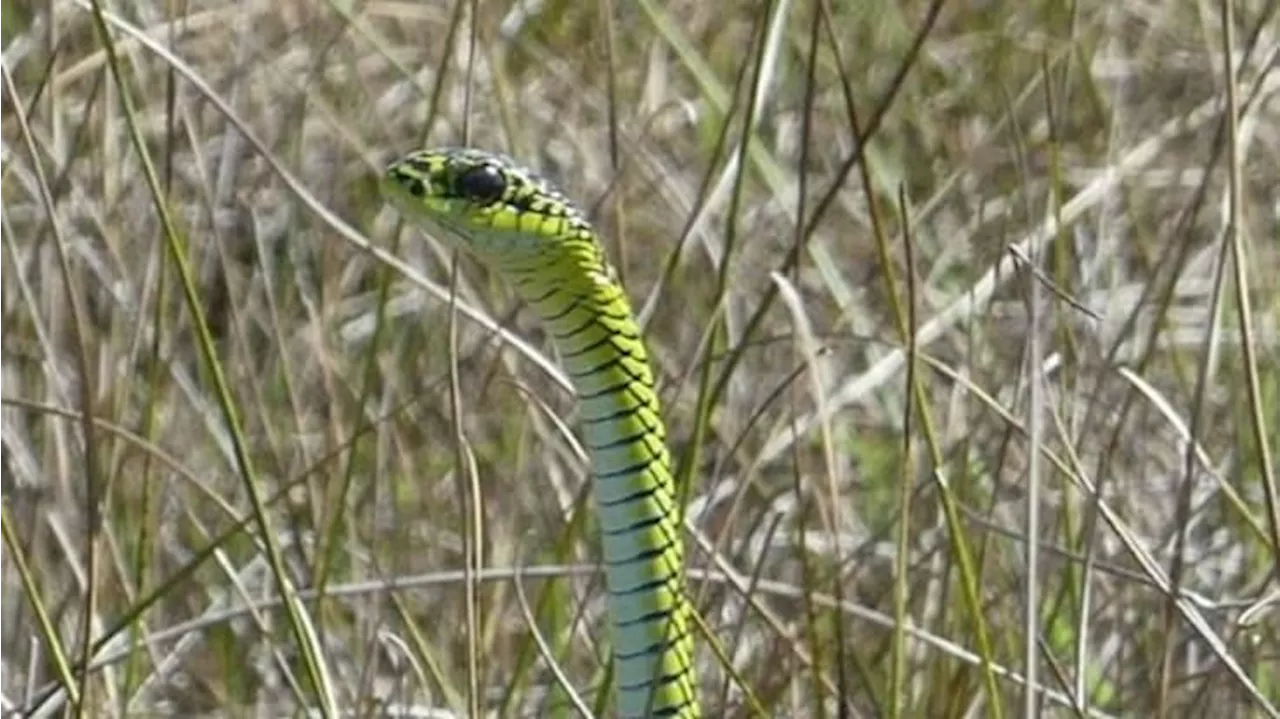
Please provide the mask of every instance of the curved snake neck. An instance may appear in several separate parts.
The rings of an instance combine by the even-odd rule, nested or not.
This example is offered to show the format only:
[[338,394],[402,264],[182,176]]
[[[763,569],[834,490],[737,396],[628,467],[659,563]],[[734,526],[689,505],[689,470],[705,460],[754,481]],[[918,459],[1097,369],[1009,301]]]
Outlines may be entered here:
[[438,238],[466,250],[503,275],[538,314],[550,332],[581,403],[581,432],[595,475],[594,492],[609,599],[619,715],[623,717],[700,717],[693,660],[692,609],[685,595],[679,508],[660,409],[645,346],[626,295],[605,257],[598,237],[581,212],[548,182],[502,156],[473,149],[447,148],[415,152],[389,165],[382,182],[384,194],[403,214]]

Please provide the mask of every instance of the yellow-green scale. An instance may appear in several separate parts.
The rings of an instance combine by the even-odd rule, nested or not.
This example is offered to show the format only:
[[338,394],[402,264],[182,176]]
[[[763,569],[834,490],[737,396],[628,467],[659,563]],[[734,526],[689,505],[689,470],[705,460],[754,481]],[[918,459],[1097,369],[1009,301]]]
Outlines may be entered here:
[[659,405],[647,354],[624,292],[608,270],[597,245],[585,238],[565,240],[553,251],[509,253],[498,261],[523,298],[530,302],[549,330],[579,396],[582,439],[596,471],[594,494],[601,532],[618,692],[618,715],[622,717],[699,717],[694,675],[692,625],[683,583],[683,553],[676,493]]

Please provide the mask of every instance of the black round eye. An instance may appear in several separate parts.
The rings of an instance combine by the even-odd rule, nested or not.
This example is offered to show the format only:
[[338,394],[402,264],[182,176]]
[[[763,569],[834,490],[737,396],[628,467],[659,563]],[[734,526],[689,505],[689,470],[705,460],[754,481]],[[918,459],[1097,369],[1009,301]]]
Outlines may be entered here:
[[503,196],[506,186],[506,180],[498,168],[491,165],[480,165],[464,171],[457,179],[457,187],[459,194],[470,200],[481,203],[490,203],[498,200]]

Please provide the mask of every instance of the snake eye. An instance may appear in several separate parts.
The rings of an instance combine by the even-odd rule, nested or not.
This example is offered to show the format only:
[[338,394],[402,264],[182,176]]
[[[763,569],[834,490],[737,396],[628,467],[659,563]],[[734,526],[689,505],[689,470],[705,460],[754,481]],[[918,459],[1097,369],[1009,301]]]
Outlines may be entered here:
[[480,165],[466,170],[457,178],[456,185],[459,194],[471,201],[483,204],[492,203],[502,198],[506,188],[506,179],[498,168],[491,165]]

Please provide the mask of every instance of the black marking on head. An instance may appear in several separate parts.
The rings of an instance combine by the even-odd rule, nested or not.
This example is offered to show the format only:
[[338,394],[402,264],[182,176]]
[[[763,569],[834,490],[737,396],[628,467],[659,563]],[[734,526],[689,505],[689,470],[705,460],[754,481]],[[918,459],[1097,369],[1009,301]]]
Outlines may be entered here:
[[415,171],[423,175],[429,175],[432,171],[432,164],[417,154],[414,154],[405,159],[404,164],[406,164]]

